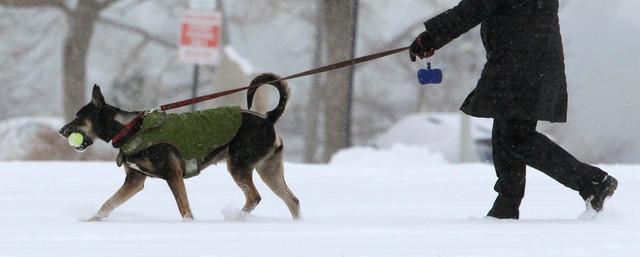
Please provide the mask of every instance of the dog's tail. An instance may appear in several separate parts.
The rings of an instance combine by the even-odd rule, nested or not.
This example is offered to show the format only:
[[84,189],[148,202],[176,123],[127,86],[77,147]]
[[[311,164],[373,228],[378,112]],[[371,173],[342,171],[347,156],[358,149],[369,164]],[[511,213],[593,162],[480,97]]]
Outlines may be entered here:
[[[273,110],[267,113],[267,120],[274,125],[284,112],[286,108],[289,96],[289,87],[285,81],[274,82],[269,84],[273,86],[278,90],[279,94],[279,101],[277,107]],[[261,84],[264,83],[280,79],[280,77],[274,74],[269,73],[265,73],[256,77],[251,83],[251,85]],[[260,86],[250,88],[247,93],[247,103],[248,109],[251,109],[253,102],[253,98],[256,92]]]

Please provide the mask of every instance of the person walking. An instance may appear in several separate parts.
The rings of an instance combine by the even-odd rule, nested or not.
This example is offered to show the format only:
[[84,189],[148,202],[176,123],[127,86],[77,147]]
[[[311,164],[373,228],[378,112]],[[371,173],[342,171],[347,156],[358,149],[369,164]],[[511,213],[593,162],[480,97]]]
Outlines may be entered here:
[[525,178],[527,165],[543,172],[565,186],[577,191],[584,200],[588,211],[596,214],[602,211],[606,199],[614,194],[618,184],[617,179],[598,168],[581,162],[547,137],[536,131],[537,121],[566,122],[567,114],[567,92],[563,48],[558,16],[559,0],[462,0],[458,5],[424,22],[425,30],[411,44],[409,54],[412,61],[429,57],[437,50],[481,23],[481,34],[487,61],[476,87],[468,96],[460,109],[471,117],[494,118],[492,136],[493,161],[498,179],[494,188],[498,195],[487,216],[503,219],[519,219],[519,207],[525,191]]

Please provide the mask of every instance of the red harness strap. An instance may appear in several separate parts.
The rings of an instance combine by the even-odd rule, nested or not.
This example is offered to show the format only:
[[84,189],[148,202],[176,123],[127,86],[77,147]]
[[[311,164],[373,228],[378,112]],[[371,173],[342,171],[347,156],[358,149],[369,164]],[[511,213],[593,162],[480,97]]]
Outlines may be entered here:
[[127,124],[125,126],[122,130],[111,139],[112,143],[113,146],[117,148],[118,147],[123,143],[125,143],[121,141],[128,136],[133,132],[136,131],[140,124],[145,114],[145,112],[141,112],[131,121]]

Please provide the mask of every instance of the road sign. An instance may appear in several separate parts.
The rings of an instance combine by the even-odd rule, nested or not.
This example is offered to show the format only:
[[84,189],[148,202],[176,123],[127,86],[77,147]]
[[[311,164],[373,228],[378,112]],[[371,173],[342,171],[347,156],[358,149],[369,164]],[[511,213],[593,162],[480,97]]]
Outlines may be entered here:
[[210,11],[188,10],[183,13],[181,26],[180,39],[179,57],[182,62],[197,64],[201,64],[216,65],[218,61],[220,53],[222,17],[221,13]]

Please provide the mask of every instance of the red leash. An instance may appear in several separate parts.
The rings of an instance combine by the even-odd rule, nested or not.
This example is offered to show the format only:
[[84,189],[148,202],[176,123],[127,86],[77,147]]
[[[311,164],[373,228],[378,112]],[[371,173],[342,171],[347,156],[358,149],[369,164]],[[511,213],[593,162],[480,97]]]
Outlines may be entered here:
[[[366,62],[402,52],[407,51],[410,47],[404,47],[396,49],[377,53],[336,63],[287,76],[282,78],[258,84],[237,88],[189,99],[163,105],[159,106],[159,111],[165,111],[174,109],[221,97],[233,94],[266,84],[271,84],[279,82],[312,75],[356,65],[361,63]],[[115,136],[112,139],[112,145],[115,147],[119,147],[122,143],[121,141],[137,129],[144,116],[148,112],[141,112],[130,122]]]

